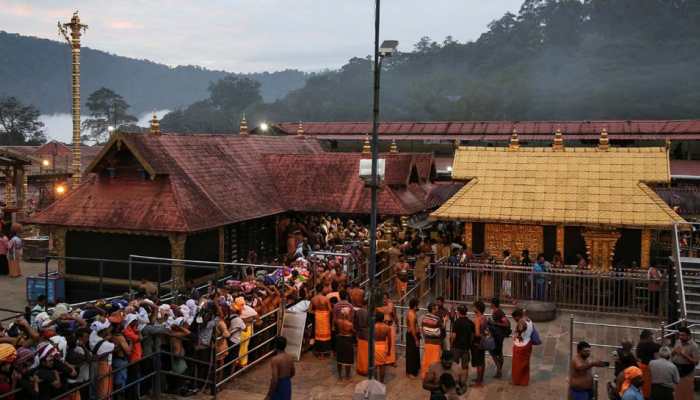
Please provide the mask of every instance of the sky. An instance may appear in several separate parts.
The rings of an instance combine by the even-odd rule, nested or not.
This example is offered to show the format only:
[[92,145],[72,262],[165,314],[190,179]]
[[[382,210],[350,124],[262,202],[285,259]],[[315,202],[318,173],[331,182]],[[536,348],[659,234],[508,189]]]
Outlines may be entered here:
[[[374,0],[121,0],[117,1],[91,0],[62,1],[54,0],[0,0],[0,29],[9,32],[58,40],[57,21],[68,22],[74,10],[80,10],[81,20],[90,27],[83,39],[83,45],[123,56],[149,60],[170,65],[194,65],[233,72],[250,72],[271,71],[293,68],[309,71],[338,68],[353,56],[364,57],[372,52],[373,40]],[[382,0],[381,40],[392,39],[400,40],[399,50],[409,51],[422,36],[428,36],[440,42],[448,35],[461,42],[475,40],[485,31],[488,23],[509,11],[516,13],[524,0]]]

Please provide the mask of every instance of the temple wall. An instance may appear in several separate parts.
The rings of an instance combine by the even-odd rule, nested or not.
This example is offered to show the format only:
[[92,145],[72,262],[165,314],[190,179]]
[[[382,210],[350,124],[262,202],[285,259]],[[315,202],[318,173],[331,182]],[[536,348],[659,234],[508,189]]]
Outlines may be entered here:
[[528,249],[532,260],[536,258],[537,254],[543,251],[543,226],[529,225],[499,224],[486,224],[485,233],[485,245],[486,249],[492,256],[501,257],[502,251],[508,249],[514,255],[520,256],[522,250]]

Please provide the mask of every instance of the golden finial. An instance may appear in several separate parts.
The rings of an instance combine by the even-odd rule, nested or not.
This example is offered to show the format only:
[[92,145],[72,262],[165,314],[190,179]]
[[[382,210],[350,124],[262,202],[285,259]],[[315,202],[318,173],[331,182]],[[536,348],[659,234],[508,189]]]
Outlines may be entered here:
[[555,151],[562,150],[564,149],[564,144],[563,135],[561,129],[558,128],[555,132],[555,138],[554,136],[553,146],[552,146]]
[[609,144],[608,133],[605,127],[601,131],[599,141],[598,149],[600,150],[607,151],[609,148]]
[[302,121],[299,121],[298,125],[297,132],[296,132],[298,136],[303,136],[305,132],[304,133],[304,129]]
[[239,135],[248,135],[248,126],[247,121],[245,115],[245,113],[243,113],[242,117],[239,124]]
[[397,153],[399,152],[398,149],[395,139],[392,139],[392,141],[390,147],[390,153]]
[[366,136],[366,138],[364,141],[362,151],[363,154],[370,154],[371,152],[371,147],[369,139],[369,136]]
[[517,131],[518,130],[514,128],[511,136],[509,148],[513,150],[516,150],[520,148],[519,141]]
[[160,131],[160,126],[159,121],[154,111],[152,118],[150,122],[150,132],[152,135],[159,136],[161,132]]

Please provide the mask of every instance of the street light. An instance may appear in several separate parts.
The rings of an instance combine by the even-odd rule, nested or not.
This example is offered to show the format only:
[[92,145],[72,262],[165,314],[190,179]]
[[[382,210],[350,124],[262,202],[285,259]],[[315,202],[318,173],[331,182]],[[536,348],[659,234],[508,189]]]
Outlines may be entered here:
[[369,295],[368,314],[368,379],[372,380],[375,376],[375,317],[374,313],[378,298],[376,290],[376,261],[377,245],[376,241],[377,221],[378,160],[378,131],[379,109],[380,77],[381,65],[383,58],[390,57],[396,53],[398,41],[394,40],[386,40],[379,47],[380,9],[380,0],[375,0],[374,74],[373,85],[373,109],[371,155],[371,211],[370,234],[369,277],[369,284],[368,291]]
[[66,186],[62,184],[60,184],[55,187],[56,194],[60,195],[58,196],[65,194],[66,190]]
[[50,165],[50,161],[47,159],[43,159],[42,162],[42,166],[44,167],[48,167]]
[[267,132],[269,130],[269,126],[266,122],[262,122],[260,125],[260,128],[262,132]]

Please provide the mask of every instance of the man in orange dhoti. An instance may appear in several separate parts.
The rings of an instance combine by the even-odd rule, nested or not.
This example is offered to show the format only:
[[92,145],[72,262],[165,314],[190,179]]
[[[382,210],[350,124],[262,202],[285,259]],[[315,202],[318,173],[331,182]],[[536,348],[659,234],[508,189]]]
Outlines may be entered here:
[[375,318],[376,318],[375,329],[375,364],[377,371],[378,380],[383,383],[384,382],[386,365],[388,364],[389,349],[393,347],[391,336],[391,329],[384,321],[384,314],[380,312],[377,312]]
[[322,294],[323,284],[319,284],[317,288],[317,294],[311,299],[311,311],[315,317],[315,321],[314,325],[315,329],[315,338],[314,351],[317,356],[328,356],[331,352],[331,311],[332,307],[328,298]]
[[359,375],[366,376],[369,368],[368,361],[368,312],[364,305],[364,299],[358,299],[357,302],[353,302],[354,305],[359,304],[361,307],[356,308],[354,313],[353,324],[357,339],[356,373]]
[[392,345],[388,348],[389,352],[387,357],[386,364],[395,366],[396,362],[396,330],[397,320],[394,305],[389,296],[386,292],[383,299],[384,305],[377,308],[377,312],[382,313],[384,323],[389,327]]
[[421,322],[421,332],[424,338],[424,352],[421,367],[421,378],[424,378],[430,366],[434,363],[439,361],[442,349],[442,343],[445,333],[444,327],[441,318],[436,315],[438,308],[437,304],[430,304],[428,308],[429,313],[424,316]]

